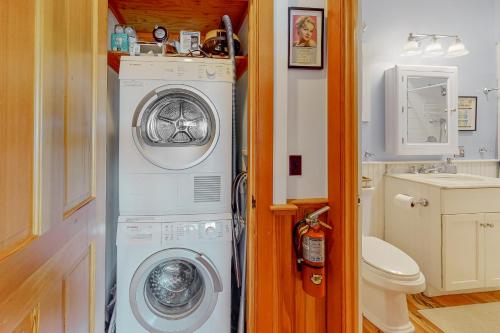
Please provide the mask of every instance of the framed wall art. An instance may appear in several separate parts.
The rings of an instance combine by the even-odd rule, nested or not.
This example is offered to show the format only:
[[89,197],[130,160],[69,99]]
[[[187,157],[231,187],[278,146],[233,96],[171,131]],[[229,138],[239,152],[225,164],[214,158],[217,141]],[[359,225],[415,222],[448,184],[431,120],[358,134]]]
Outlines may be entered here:
[[458,127],[459,131],[476,131],[477,127],[477,96],[459,96],[458,107]]
[[289,7],[289,31],[288,68],[295,68],[322,69],[323,65],[324,14],[324,9],[320,8]]

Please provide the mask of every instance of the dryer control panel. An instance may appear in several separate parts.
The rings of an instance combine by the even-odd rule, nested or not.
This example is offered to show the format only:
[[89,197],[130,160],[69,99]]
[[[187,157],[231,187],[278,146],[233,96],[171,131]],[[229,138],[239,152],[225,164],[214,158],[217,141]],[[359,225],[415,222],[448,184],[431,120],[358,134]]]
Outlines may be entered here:
[[196,58],[170,57],[122,57],[120,67],[120,80],[148,80],[189,81],[215,81],[232,82],[233,78],[232,62],[228,59]]
[[170,242],[187,241],[219,241],[226,242],[232,240],[231,224],[231,220],[220,220],[216,221],[208,221],[193,223],[194,222],[178,223],[164,223],[162,226],[162,241],[164,246]]

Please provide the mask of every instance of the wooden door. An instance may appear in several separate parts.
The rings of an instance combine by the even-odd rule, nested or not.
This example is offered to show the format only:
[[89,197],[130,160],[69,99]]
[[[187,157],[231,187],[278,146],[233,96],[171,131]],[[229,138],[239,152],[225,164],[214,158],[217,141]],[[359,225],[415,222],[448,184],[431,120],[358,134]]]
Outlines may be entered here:
[[442,255],[443,281],[444,289],[448,291],[483,287],[484,281],[484,214],[459,214],[457,215],[442,215],[442,235],[443,246]]
[[103,262],[104,250],[105,160],[99,157],[105,155],[106,81],[106,38],[107,4],[105,0],[1,0],[0,5],[0,28],[5,34],[0,65],[0,119],[2,123],[0,134],[1,159],[0,168],[0,332],[104,332],[104,267]]
[[500,286],[500,261],[498,257],[500,253],[500,242],[498,241],[500,238],[500,214],[496,213],[496,214],[490,213],[492,214],[485,214],[485,232],[484,239],[485,273],[485,287],[496,287]]

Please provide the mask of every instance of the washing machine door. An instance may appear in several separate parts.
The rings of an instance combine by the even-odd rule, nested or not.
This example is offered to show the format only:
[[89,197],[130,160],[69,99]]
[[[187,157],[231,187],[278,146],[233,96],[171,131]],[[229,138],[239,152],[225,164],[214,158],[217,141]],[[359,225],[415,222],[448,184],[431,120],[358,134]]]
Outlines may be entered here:
[[215,106],[206,95],[197,89],[186,85],[166,85],[156,89],[143,98],[136,109],[132,122],[132,134],[136,145],[139,151],[148,161],[157,166],[166,169],[187,169],[200,163],[210,155],[217,144],[220,130],[219,116]]
[[151,333],[190,333],[201,327],[208,319],[213,312],[219,295],[223,288],[221,279],[215,265],[204,255],[188,249],[178,248],[173,248],[160,251],[147,258],[137,269],[132,279],[129,292],[130,304],[135,317],[142,326]]

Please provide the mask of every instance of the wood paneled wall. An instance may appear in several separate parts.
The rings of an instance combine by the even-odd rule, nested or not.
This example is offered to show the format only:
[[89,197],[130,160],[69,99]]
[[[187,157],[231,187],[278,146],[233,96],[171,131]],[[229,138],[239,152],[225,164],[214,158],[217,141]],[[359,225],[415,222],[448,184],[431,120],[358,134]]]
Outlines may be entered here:
[[[308,199],[304,200],[292,200],[286,205],[272,206],[273,220],[269,228],[269,236],[267,240],[271,245],[273,252],[269,254],[267,260],[270,270],[274,270],[272,284],[273,295],[268,298],[274,300],[272,313],[273,317],[272,326],[272,332],[309,333],[321,333],[326,332],[326,298],[319,299],[309,296],[303,291],[301,276],[296,267],[296,259],[293,247],[292,229],[295,223],[308,214],[326,205],[328,199]],[[319,218],[327,222],[327,213]]]

